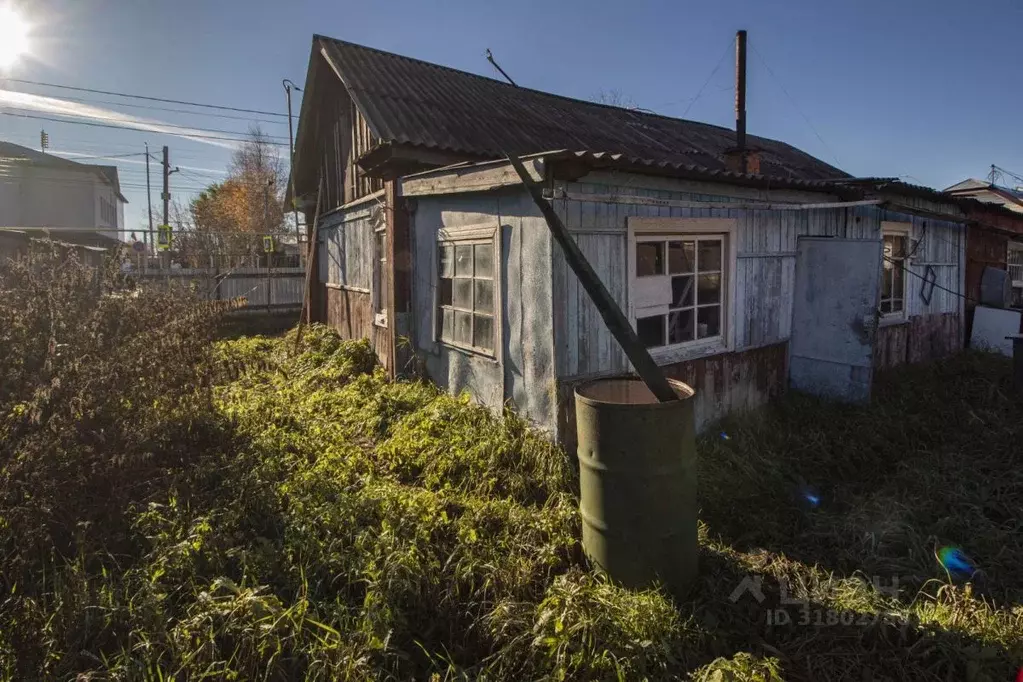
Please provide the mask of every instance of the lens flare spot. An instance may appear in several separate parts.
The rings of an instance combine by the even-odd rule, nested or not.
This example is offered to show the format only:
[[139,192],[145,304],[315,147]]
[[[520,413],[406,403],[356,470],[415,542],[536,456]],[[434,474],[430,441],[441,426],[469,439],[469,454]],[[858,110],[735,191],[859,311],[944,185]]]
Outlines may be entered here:
[[938,559],[942,566],[951,574],[958,576],[969,576],[976,572],[976,568],[967,556],[957,547],[946,546],[939,549],[938,554]]
[[730,440],[730,436],[725,432],[721,432],[720,435],[720,437],[724,440]]

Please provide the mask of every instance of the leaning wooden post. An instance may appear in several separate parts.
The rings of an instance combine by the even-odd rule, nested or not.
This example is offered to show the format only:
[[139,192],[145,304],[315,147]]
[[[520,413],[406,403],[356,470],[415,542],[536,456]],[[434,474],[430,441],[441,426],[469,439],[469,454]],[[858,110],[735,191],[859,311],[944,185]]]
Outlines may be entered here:
[[315,209],[313,227],[307,253],[304,297],[298,327],[296,333],[295,349],[297,353],[303,332],[303,322],[309,324],[311,320],[311,293],[312,287],[311,278],[318,240],[318,225],[323,187],[322,177],[318,183],[316,207]]
[[542,214],[554,238],[563,250],[566,260],[600,313],[606,325],[622,348],[638,374],[659,402],[678,401],[679,397],[674,391],[660,368],[654,361],[623,313],[587,260],[551,205],[543,196],[540,188],[528,174],[518,157],[508,154],[508,158]]

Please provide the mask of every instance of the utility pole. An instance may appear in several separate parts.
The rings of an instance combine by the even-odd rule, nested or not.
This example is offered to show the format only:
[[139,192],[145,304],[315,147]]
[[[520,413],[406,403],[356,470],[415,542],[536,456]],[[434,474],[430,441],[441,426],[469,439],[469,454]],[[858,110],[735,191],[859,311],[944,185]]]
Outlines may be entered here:
[[[169,183],[170,170],[169,157],[169,148],[165,145],[163,148],[163,159],[162,163],[163,171],[163,190],[162,194],[163,206],[163,220],[162,225],[169,225],[169,204],[170,200]],[[169,270],[169,250],[163,255],[161,255],[161,260],[166,268]]]
[[146,256],[146,263],[148,266],[148,260],[150,256],[150,245],[154,243],[152,206],[151,197],[150,168],[150,156],[148,143],[145,144],[146,166],[146,179],[147,195],[148,217],[148,233],[144,236],[144,240]]
[[740,171],[744,174],[748,172],[746,141],[746,68],[747,36],[746,30],[738,30],[736,37],[736,96],[735,105],[736,119],[737,147],[741,161]]
[[290,79],[283,79],[282,84],[286,93],[287,100],[289,131],[289,172],[290,190],[296,234],[296,244],[299,254],[299,261],[301,265],[301,232],[299,224],[297,201],[295,194],[294,173],[294,145],[292,119],[292,110],[291,93],[292,89],[298,92],[302,92],[302,89],[297,87]]

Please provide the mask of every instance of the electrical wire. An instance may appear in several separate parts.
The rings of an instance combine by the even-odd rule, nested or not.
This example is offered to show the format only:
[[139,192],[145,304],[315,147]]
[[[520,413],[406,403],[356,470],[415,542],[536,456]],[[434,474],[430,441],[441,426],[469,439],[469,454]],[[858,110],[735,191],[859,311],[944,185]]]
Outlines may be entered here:
[[810,120],[798,105],[777,76],[768,64],[765,59],[752,42],[748,42],[749,46],[756,55],[775,82],[789,100],[792,105],[804,120],[817,138],[840,167],[841,163],[837,155],[825,141],[814,126]]
[[[275,120],[206,112],[149,105],[87,98],[64,96],[60,100],[90,104],[99,104],[120,107],[177,113],[191,115],[269,124],[274,125],[288,125],[287,121]],[[21,93],[30,95],[36,93]]]
[[[729,40],[720,58],[715,66],[694,97],[690,99],[686,108],[680,117],[684,119],[692,107],[699,100],[703,93],[723,64],[728,54],[733,43]],[[674,105],[686,101],[686,99],[668,102],[658,106],[658,108]]]
[[954,290],[949,289],[929,280],[924,276],[910,270],[904,263],[904,261],[890,258],[886,256],[882,256],[883,259],[893,264],[898,266],[905,272],[913,276],[923,280],[933,287],[962,298],[969,302],[980,304],[980,301]]
[[[238,142],[246,142],[250,139],[244,138],[222,137],[200,134],[166,132],[127,126],[120,126],[102,123],[68,120],[36,115],[14,113],[6,111],[0,111],[0,115],[12,116],[16,117],[51,121],[55,122],[104,128],[133,131],[154,134],[161,134],[187,138],[192,138]],[[268,145],[283,147],[287,144],[267,141]],[[164,125],[162,124],[150,124],[154,125]]]
[[144,100],[221,110],[288,118],[286,113],[274,112],[193,102],[110,91],[40,82],[22,79],[4,78],[2,80],[16,83],[98,94]]
[[[104,117],[98,116],[60,113],[56,115],[63,116],[81,118],[95,121],[142,125],[149,125],[172,128],[182,129],[186,131],[194,131],[223,134],[238,135],[243,137],[249,134],[243,131],[205,128],[187,125],[162,122],[134,121],[127,121],[112,117]],[[34,109],[5,105],[1,105],[7,110],[30,112],[37,111]],[[287,137],[265,134],[261,137],[284,141]]]
[[81,160],[110,159],[119,159],[140,156],[146,156],[146,152],[142,152],[121,154],[99,155],[80,155],[74,152],[62,151],[49,151],[48,153],[52,155],[58,155],[62,154],[71,155],[74,157],[66,160],[77,162]]

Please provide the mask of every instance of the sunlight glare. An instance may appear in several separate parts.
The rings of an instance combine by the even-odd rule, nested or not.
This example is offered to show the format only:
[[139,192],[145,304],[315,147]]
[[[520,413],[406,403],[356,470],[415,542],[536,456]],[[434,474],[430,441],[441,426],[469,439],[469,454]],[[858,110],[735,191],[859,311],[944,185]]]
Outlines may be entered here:
[[12,6],[0,6],[0,69],[9,68],[23,55],[28,51],[30,27],[28,23]]

